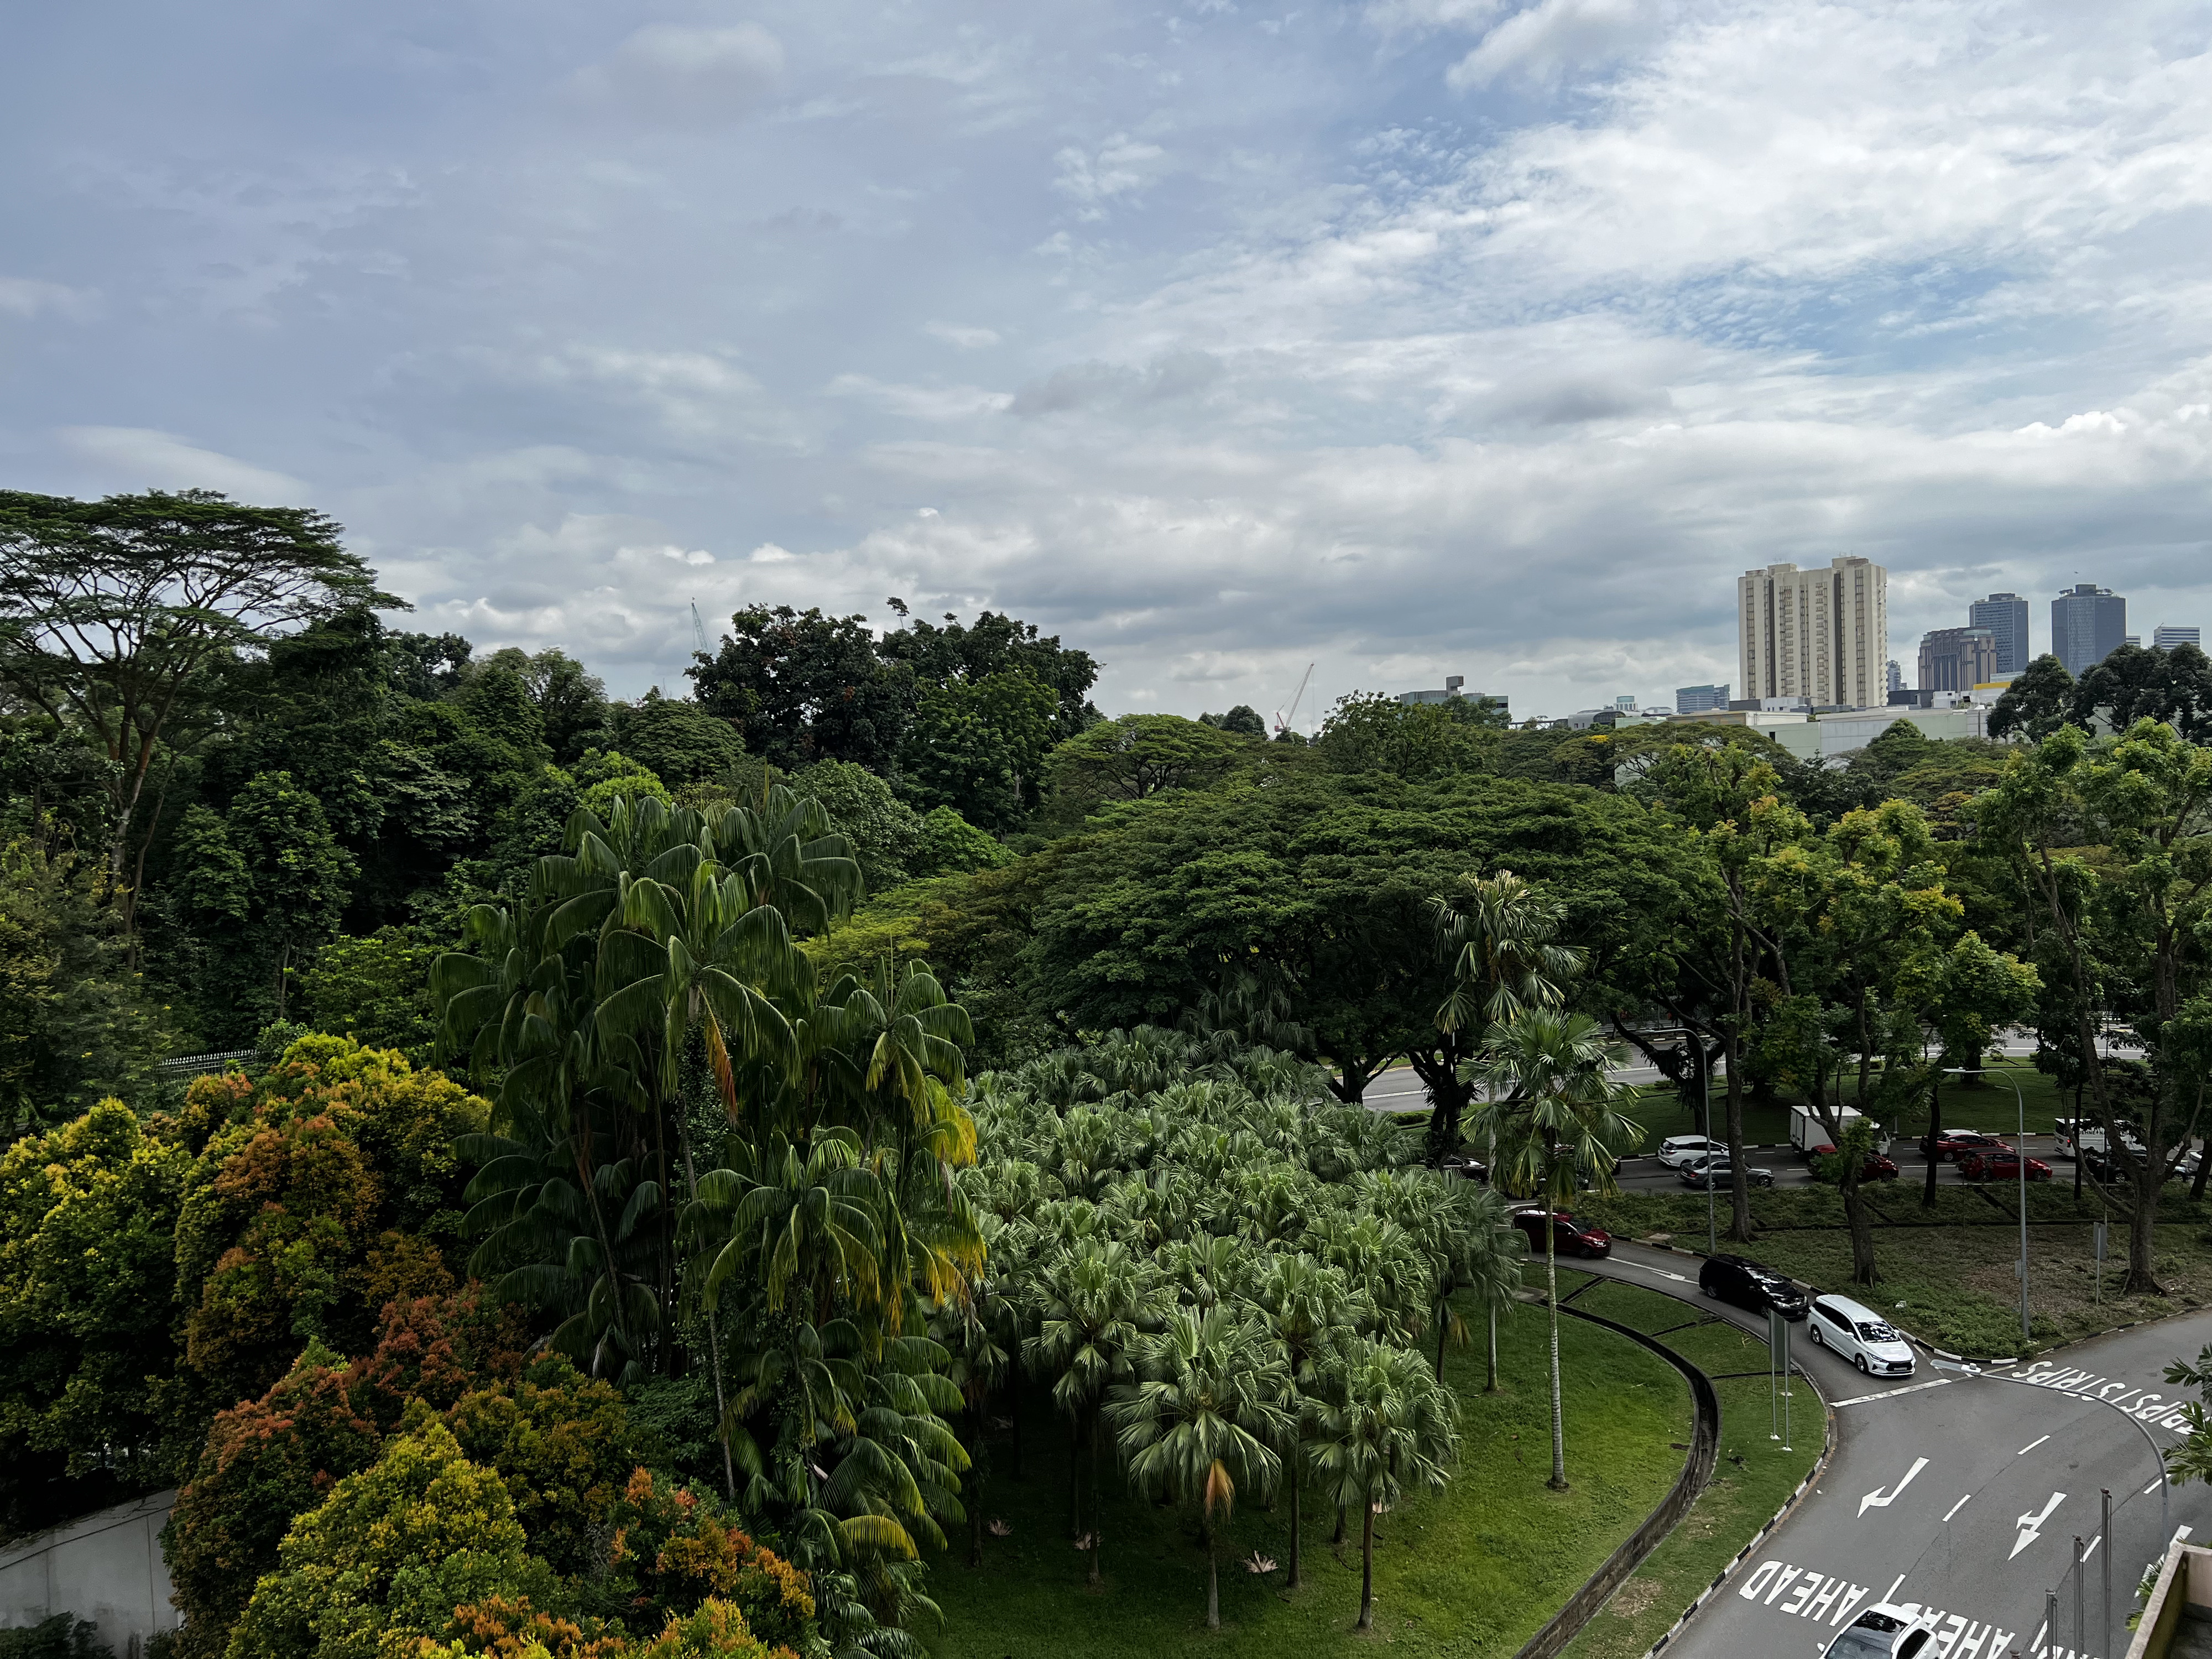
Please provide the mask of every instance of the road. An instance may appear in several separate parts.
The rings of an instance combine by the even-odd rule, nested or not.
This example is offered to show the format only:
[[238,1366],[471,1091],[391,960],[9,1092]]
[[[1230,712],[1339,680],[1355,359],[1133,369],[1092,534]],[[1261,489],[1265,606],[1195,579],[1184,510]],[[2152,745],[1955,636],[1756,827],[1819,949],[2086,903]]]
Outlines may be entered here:
[[[1943,1636],[1928,1651],[1944,1659],[2052,1659],[2124,1653],[2137,1579],[2182,1527],[2212,1535],[2212,1486],[2165,1487],[2158,1453],[2180,1442],[2179,1392],[2160,1380],[2166,1364],[2212,1344],[2212,1310],[2130,1330],[2064,1349],[2051,1359],[1984,1372],[1923,1361],[1910,1385],[1875,1382],[1801,1338],[1794,1351],[1808,1378],[1836,1407],[1838,1446],[1818,1486],[1704,1607],[1668,1650],[1701,1659],[1814,1655],[1856,1608],[1883,1599],[1942,1610]],[[1764,1322],[1700,1297],[1692,1258],[1623,1245],[1608,1261],[1577,1267],[1671,1294],[1763,1334]],[[2076,1535],[2088,1553],[2078,1597],[2069,1574]],[[2104,1571],[2109,1555],[2112,1585],[2110,1634],[2104,1632]],[[2102,1537],[2100,1492],[2110,1489],[2113,1539]],[[1800,1433],[1820,1433],[1819,1407],[1806,1401]],[[2045,1631],[2045,1590],[2059,1591],[2056,1626]],[[2074,1639],[2077,1601],[2084,1637]]]

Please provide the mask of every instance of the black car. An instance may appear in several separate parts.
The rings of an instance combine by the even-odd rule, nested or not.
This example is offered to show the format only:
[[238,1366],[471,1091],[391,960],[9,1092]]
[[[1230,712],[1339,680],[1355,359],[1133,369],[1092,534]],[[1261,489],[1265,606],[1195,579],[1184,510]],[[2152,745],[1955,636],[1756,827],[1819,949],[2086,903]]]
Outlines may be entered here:
[[1700,1288],[1708,1295],[1754,1312],[1778,1311],[1787,1320],[1802,1320],[1808,1313],[1808,1297],[1785,1276],[1758,1262],[1735,1255],[1723,1255],[1706,1258],[1699,1274]]
[[1437,1161],[1436,1166],[1443,1174],[1487,1184],[1489,1176],[1487,1166],[1479,1160],[1464,1153],[1447,1153]]

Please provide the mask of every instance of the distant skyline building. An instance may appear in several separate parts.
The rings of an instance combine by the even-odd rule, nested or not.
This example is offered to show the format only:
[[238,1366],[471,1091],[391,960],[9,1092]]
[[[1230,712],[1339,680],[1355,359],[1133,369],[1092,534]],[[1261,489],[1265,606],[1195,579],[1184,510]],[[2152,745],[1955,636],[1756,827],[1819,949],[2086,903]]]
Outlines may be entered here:
[[1905,689],[1901,665],[1895,659],[1892,659],[1886,663],[1885,678],[1887,691],[1893,700],[1897,693]]
[[1491,702],[1504,709],[1508,707],[1508,699],[1503,695],[1464,690],[1464,676],[1447,676],[1443,689],[1408,691],[1397,694],[1396,701],[1406,706],[1440,704],[1455,700],[1470,700],[1478,703]]
[[1613,704],[1616,708],[1633,712],[1639,708],[1639,700],[1632,695],[1616,695]]
[[1969,627],[1932,630],[1924,635],[1919,647],[1917,689],[1923,692],[1964,692],[1993,678],[1997,672],[1997,642],[1994,632],[1987,628]]
[[1886,568],[1860,556],[1835,556],[1827,568],[1800,569],[1795,563],[1781,562],[1746,572],[1739,580],[1738,616],[1742,699],[1802,699],[1815,706],[1862,708],[1886,702],[1887,653]]
[[2126,599],[2093,584],[2082,583],[2066,590],[2051,603],[2051,650],[2071,676],[2079,677],[2127,641]]
[[2194,626],[2161,624],[2154,628],[2153,636],[2154,649],[2169,650],[2181,644],[2201,646],[2200,628]]
[[1970,604],[1968,627],[1990,629],[1996,639],[1996,676],[2014,676],[2023,672],[2031,659],[2029,602],[2023,596],[2001,592]]
[[1731,689],[1727,684],[1680,687],[1675,693],[1674,708],[1678,714],[1686,714],[1728,708]]

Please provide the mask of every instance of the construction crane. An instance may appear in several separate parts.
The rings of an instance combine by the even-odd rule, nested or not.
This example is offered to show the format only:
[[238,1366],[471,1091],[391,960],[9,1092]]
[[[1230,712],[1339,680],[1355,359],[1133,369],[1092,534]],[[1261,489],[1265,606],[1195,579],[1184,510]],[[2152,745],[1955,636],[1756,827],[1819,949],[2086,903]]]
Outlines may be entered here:
[[1278,735],[1288,729],[1290,721],[1295,719],[1297,710],[1313,674],[1316,665],[1310,661],[1288,706],[1288,716],[1281,707],[1275,712],[1274,730]]
[[697,651],[702,655],[711,655],[708,637],[695,598],[690,604],[690,614]]

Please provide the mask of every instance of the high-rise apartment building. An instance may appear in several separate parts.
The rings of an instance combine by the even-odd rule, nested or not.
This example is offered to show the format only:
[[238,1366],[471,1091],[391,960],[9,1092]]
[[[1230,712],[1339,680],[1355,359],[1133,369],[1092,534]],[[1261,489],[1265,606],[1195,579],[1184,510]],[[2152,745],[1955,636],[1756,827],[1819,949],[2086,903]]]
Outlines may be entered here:
[[2154,629],[2153,645],[2154,649],[2169,650],[2181,644],[2201,646],[2200,629],[2197,626],[2160,625]]
[[2077,678],[2126,641],[2126,600],[2108,590],[2084,582],[2062,592],[2052,603],[2051,648],[2069,673]]
[[1727,709],[1729,702],[1730,688],[1727,684],[1680,687],[1675,693],[1674,708],[1678,714],[1686,714]]
[[1997,672],[1997,643],[1993,631],[1985,628],[1972,627],[1932,630],[1923,636],[1919,650],[1918,690],[1961,692],[1992,680]]
[[1877,707],[1886,702],[1887,647],[1885,568],[1862,556],[1839,556],[1826,568],[1800,569],[1795,563],[1778,563],[1747,572],[1739,580],[1740,656],[1744,699],[1803,698],[1814,706]]
[[1886,663],[1885,674],[1885,690],[1893,696],[1905,689],[1903,674],[1900,664],[1895,659],[1890,659]]
[[2023,672],[2031,659],[2029,603],[2024,597],[2004,592],[1971,603],[1968,627],[1988,629],[1995,635],[1996,648],[1996,676],[2013,677]]

